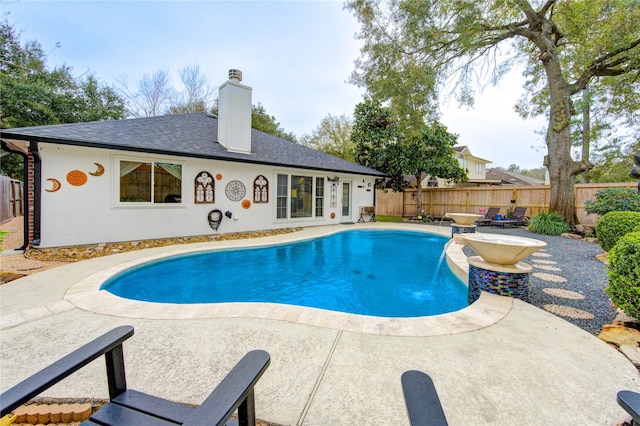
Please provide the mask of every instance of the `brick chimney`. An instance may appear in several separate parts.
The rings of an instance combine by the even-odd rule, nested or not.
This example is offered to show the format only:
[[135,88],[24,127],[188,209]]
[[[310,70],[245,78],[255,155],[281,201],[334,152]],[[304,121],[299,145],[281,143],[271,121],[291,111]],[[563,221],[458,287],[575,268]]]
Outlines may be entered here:
[[242,72],[232,68],[229,72],[229,79],[219,87],[218,114],[218,142],[229,151],[245,153],[251,153],[251,98],[252,88],[239,83],[242,81]]

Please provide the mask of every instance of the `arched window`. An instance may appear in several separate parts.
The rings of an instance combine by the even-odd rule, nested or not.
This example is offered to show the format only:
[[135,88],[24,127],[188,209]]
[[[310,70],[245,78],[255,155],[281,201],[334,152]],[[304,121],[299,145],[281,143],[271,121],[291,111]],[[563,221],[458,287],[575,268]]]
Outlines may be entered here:
[[269,188],[268,180],[262,175],[258,175],[254,181],[253,186],[253,203],[268,203],[269,193]]
[[427,187],[438,187],[438,181],[436,177],[430,176],[427,183]]
[[196,177],[194,181],[194,198],[195,204],[209,204],[214,203],[215,198],[214,185],[214,180],[213,175],[205,171],[201,171]]

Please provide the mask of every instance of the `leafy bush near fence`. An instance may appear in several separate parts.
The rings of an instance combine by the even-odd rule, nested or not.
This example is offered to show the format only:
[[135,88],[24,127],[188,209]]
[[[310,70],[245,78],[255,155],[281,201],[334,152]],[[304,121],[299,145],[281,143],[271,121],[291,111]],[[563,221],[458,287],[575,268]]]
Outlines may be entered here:
[[621,309],[627,314],[636,318],[640,318],[640,231],[629,233],[621,237],[609,253],[609,264],[608,268],[609,284],[605,291],[611,298],[614,305]]
[[571,229],[564,220],[563,216],[557,212],[541,212],[529,220],[528,225],[529,230],[536,233],[544,235],[554,235],[556,236],[569,231]]
[[600,190],[595,193],[595,200],[589,200],[585,201],[585,211],[589,214],[594,214],[603,215],[612,211],[636,211],[640,212],[640,195],[637,190],[630,188],[608,188]]
[[604,214],[598,221],[596,225],[596,234],[601,247],[606,251],[610,251],[619,239],[626,234],[631,232],[638,226],[640,226],[640,212],[618,211],[615,211]]

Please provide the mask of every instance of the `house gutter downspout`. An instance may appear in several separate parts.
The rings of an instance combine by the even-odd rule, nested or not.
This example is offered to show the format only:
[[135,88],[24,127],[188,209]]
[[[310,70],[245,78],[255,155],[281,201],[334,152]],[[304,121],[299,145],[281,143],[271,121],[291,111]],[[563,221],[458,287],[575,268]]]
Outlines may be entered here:
[[39,153],[38,143],[34,141],[30,141],[30,152],[32,153],[34,164],[34,171],[33,182],[34,186],[33,193],[33,213],[34,239],[32,244],[37,247],[40,243],[41,227],[41,166],[41,159]]
[[[4,151],[8,152],[22,156],[23,160],[23,180],[22,178],[23,186],[22,204],[23,218],[24,218],[28,208],[28,196],[26,196],[26,188],[28,176],[28,155],[21,151],[12,149],[6,144],[4,142],[0,145]],[[23,220],[23,245],[12,250],[24,250],[28,247],[29,243],[29,228],[28,220]]]

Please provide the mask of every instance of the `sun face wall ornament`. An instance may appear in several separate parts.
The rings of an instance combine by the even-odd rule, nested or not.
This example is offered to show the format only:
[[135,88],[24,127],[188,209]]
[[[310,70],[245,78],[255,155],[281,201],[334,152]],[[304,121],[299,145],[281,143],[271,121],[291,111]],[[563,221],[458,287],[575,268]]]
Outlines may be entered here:
[[237,180],[233,180],[228,183],[225,188],[225,193],[228,199],[232,201],[239,201],[243,199],[246,193],[246,189],[244,184]]

